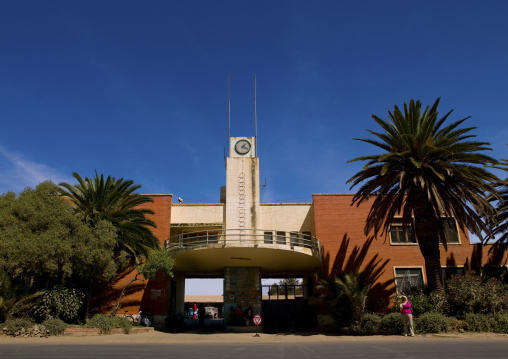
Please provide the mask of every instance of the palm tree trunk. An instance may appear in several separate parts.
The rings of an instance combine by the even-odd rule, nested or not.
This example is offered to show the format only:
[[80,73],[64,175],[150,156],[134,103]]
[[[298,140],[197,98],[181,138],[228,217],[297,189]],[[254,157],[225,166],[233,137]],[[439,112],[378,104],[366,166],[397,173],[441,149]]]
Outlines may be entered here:
[[440,252],[439,239],[440,219],[434,216],[434,211],[430,203],[429,204],[426,197],[423,193],[417,200],[418,205],[414,206],[415,226],[415,233],[418,241],[419,247],[425,261],[425,269],[427,280],[427,284],[430,291],[442,291],[444,287],[441,275],[441,269]]

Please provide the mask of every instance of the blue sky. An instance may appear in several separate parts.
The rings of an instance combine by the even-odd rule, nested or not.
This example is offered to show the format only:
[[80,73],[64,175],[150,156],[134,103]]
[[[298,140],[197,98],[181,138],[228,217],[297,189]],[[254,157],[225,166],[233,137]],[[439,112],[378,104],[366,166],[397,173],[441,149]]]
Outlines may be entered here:
[[231,78],[231,135],[254,136],[254,74],[257,78],[258,147],[261,180],[267,179],[267,187],[261,191],[261,202],[310,202],[312,193],[351,192],[346,182],[362,165],[345,163],[350,159],[376,151],[368,145],[352,139],[369,137],[365,129],[379,130],[370,115],[385,117],[388,110],[413,98],[429,104],[441,96],[441,113],[454,109],[451,120],[472,116],[465,124],[477,127],[478,140],[490,142],[495,158],[507,158],[508,129],[505,110],[508,98],[507,2],[501,1],[216,1],[4,1],[0,5],[0,192],[19,191],[47,179],[72,182],[71,172],[93,177],[94,172],[130,179],[142,185],[142,193],[171,193],[187,202],[219,202],[219,188],[225,184],[224,152],[228,131],[228,74]]

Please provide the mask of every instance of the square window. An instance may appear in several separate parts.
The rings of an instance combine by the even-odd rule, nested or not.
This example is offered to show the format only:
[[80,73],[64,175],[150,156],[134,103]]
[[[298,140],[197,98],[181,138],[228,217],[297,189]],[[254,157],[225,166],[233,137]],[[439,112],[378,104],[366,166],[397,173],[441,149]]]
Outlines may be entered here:
[[270,231],[266,231],[268,232],[264,232],[264,243],[267,244],[273,244],[273,233]]
[[395,268],[395,281],[397,293],[399,296],[404,292],[402,291],[412,288],[421,288],[423,285],[423,277],[421,268]]
[[400,223],[395,223],[390,226],[390,239],[391,243],[402,244],[417,243],[416,238],[414,234],[414,230],[412,225],[407,226],[404,234],[403,225]]
[[456,222],[454,218],[443,218],[442,221],[442,226],[440,235],[440,239],[442,243],[460,243],[458,233],[457,226]]
[[294,232],[290,232],[290,240],[291,246],[298,246],[299,244],[299,242],[298,233]]
[[465,271],[463,267],[443,267],[441,270],[443,278],[450,279],[452,275],[464,275],[465,273]]
[[285,245],[286,243],[286,237],[285,239],[286,233],[282,231],[277,231],[277,240],[276,238],[277,244],[281,244]]

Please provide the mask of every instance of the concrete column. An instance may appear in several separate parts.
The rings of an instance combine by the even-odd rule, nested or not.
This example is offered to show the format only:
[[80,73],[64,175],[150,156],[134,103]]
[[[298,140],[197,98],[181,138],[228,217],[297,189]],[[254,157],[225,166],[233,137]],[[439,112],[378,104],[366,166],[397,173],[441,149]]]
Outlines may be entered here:
[[184,314],[185,298],[185,278],[183,274],[184,273],[176,272],[173,279],[176,283],[176,294],[175,313],[177,317],[185,318]]

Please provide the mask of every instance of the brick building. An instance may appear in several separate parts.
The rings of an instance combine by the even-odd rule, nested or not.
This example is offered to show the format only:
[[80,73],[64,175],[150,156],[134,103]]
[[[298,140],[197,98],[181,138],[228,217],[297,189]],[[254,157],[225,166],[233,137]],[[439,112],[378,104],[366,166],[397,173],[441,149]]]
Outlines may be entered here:
[[[313,203],[259,203],[259,159],[256,154],[256,137],[230,137],[229,157],[226,162],[226,186],[220,189],[220,203],[192,204],[172,203],[172,195],[152,195],[154,202],[147,206],[155,212],[152,219],[158,224],[155,233],[162,245],[173,253],[176,262],[173,277],[160,275],[156,280],[132,286],[122,302],[122,309],[135,314],[139,309],[152,311],[157,322],[162,323],[167,316],[184,318],[185,278],[224,278],[224,313],[228,313],[239,306],[244,309],[250,306],[266,320],[276,321],[279,311],[299,313],[307,307],[312,290],[314,273],[332,274],[339,270],[368,270],[375,278],[368,305],[375,310],[385,310],[389,305],[389,300],[404,286],[420,286],[426,283],[424,261],[412,231],[403,232],[401,223],[395,221],[386,237],[374,239],[364,235],[364,225],[369,209],[368,202],[359,207],[351,206],[352,194],[313,194]],[[468,268],[489,267],[493,271],[505,271],[506,257],[497,258],[489,252],[490,247],[471,244],[467,233],[462,233],[453,218],[443,218],[441,261],[443,275],[459,274]],[[134,269],[124,272],[96,298],[96,305],[105,311],[113,304],[116,293],[136,274]],[[303,282],[301,286],[275,292],[261,286],[262,278],[302,278]],[[232,325],[231,318],[225,314],[225,325]]]

